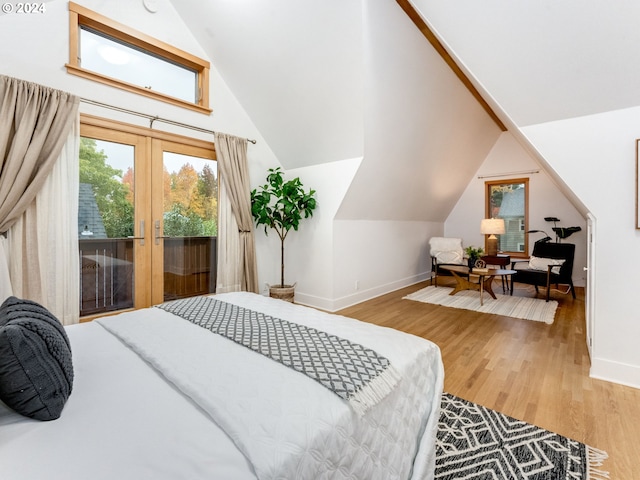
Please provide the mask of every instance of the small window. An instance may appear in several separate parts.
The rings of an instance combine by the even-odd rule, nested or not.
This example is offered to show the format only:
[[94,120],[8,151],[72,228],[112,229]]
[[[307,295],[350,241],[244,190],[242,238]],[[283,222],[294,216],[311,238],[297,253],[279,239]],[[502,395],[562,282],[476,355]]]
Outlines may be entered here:
[[210,114],[208,92],[209,62],[198,58],[153,38],[122,25],[76,4],[69,2],[70,20],[70,60],[66,66],[69,73],[167,102]]
[[166,60],[161,57],[151,55],[143,50],[139,50],[118,41],[111,37],[83,26],[80,28],[80,55],[82,68],[111,77],[116,78],[135,85],[142,86],[146,89],[175,97],[191,103],[197,103],[198,97],[197,72]]
[[505,222],[505,234],[498,235],[499,241],[499,250],[507,254],[521,256],[528,251],[528,236],[526,232],[528,223],[528,178],[486,182],[486,218],[502,218]]

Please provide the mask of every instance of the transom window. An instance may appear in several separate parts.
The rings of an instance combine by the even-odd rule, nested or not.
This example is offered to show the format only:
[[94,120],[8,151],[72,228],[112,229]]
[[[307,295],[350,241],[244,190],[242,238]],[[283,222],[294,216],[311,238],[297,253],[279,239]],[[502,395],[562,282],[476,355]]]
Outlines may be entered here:
[[94,30],[81,26],[80,32],[80,55],[82,68],[111,77],[117,78],[135,85],[142,86],[146,89],[175,97],[196,104],[198,95],[197,72],[130,46]]
[[200,111],[204,113],[210,113],[208,89],[209,75],[209,62],[118,23],[69,1],[70,21],[70,59],[66,66],[69,73],[167,102]]
[[528,236],[526,232],[528,224],[528,178],[519,179],[485,182],[486,196],[486,218],[503,218],[505,223],[505,234],[498,235],[498,250],[504,253],[520,257],[528,251]]

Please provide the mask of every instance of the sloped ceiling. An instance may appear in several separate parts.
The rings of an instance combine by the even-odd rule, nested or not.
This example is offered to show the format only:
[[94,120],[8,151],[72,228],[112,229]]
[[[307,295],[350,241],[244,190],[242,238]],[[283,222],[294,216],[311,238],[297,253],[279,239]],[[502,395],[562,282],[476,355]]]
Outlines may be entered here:
[[272,150],[286,169],[301,167],[363,156],[362,101],[362,42],[360,1],[264,0],[173,0],[172,4],[209,56],[213,64],[262,134]]
[[607,1],[558,0],[456,0],[412,0],[412,4],[454,55],[483,88],[494,98],[515,124],[520,127],[640,105],[640,32],[635,21],[640,17],[640,3],[636,0],[618,0],[614,5]]
[[501,131],[395,1],[366,1],[363,13],[363,43],[365,47],[365,144],[364,159],[337,215],[337,219],[364,220],[444,221],[499,136]]
[[286,170],[361,157],[362,162],[337,214],[337,218],[359,220],[444,221],[500,133],[499,129],[450,70],[394,0],[249,0],[235,1],[213,0],[171,0],[173,5]]

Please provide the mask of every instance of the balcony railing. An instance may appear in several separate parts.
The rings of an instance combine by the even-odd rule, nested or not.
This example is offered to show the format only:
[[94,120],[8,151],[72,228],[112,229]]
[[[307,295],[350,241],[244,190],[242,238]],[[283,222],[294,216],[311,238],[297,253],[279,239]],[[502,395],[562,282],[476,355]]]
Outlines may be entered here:
[[[80,271],[80,316],[92,315],[134,307],[133,295],[135,282],[134,255],[134,240],[125,238],[116,239],[79,239]],[[164,299],[169,300],[215,292],[217,263],[217,237],[170,237],[164,239]]]
[[169,237],[164,239],[164,301],[215,292],[217,264],[217,237]]

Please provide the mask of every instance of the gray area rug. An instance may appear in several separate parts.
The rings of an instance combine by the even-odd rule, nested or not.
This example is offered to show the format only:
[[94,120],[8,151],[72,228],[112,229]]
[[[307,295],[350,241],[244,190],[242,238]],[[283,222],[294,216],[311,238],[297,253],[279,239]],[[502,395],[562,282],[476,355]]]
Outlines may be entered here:
[[599,469],[607,457],[606,453],[586,445],[449,394],[443,393],[436,445],[436,466],[435,479],[444,480],[463,479],[472,480],[596,480],[609,478],[608,472]]
[[450,294],[454,288],[429,286],[402,298],[411,300],[486,313],[543,322],[549,324],[553,323],[558,302],[554,300],[547,302],[543,299],[496,294],[497,299],[493,299],[488,293],[484,293],[483,301],[484,305],[480,305],[480,293],[476,291],[461,291],[452,296]]

